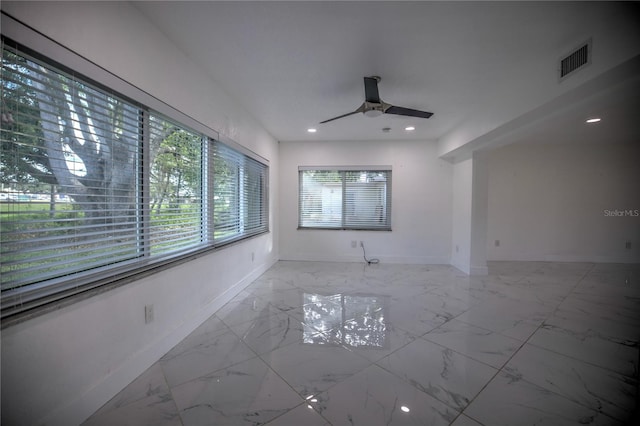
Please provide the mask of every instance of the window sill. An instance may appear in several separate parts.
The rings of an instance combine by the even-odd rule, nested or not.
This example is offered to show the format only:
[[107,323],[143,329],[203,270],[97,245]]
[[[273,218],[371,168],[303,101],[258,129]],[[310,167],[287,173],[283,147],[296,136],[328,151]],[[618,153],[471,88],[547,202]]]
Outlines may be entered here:
[[298,226],[296,230],[317,230],[340,231],[377,231],[375,232],[381,231],[385,231],[390,232],[393,230],[390,228],[361,228],[339,227],[302,227]]

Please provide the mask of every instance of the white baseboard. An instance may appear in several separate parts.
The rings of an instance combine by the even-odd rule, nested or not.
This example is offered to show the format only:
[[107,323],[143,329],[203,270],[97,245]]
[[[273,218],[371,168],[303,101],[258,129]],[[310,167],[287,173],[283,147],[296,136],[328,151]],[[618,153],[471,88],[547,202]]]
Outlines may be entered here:
[[575,262],[598,263],[640,263],[640,255],[631,256],[601,255],[577,254],[532,254],[511,253],[499,256],[495,255],[490,257],[487,261],[513,261],[536,262]]
[[453,260],[452,259],[449,263],[449,264],[465,274],[470,275],[470,270],[469,265],[460,263]]
[[[355,255],[327,254],[309,253],[280,253],[280,260],[287,261],[312,261],[335,262],[355,263],[364,262],[363,254]],[[402,264],[424,264],[428,265],[443,264],[450,264],[450,260],[448,257],[428,256],[380,256],[367,253],[367,259],[375,258],[381,261],[379,263]]]
[[473,264],[470,268],[470,274],[468,275],[488,275],[488,266],[473,266]]
[[128,360],[88,391],[67,405],[56,410],[40,420],[38,424],[66,426],[80,424],[89,417],[156,362],[164,355],[206,320],[278,261],[275,259],[257,267],[227,290],[181,324],[160,338],[155,342],[132,355]]
[[455,268],[468,275],[488,275],[488,266],[484,265],[484,266],[471,265],[467,264],[463,264],[452,260],[450,263]]

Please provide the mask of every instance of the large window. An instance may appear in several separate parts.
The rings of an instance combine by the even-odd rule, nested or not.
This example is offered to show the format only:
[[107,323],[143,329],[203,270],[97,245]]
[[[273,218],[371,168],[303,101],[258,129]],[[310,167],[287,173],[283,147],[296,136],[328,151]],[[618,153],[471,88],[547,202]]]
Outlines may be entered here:
[[268,166],[251,156],[168,117],[71,72],[49,64],[2,40],[0,188],[0,279],[3,317],[67,296],[187,255],[268,231]]
[[299,228],[306,228],[349,229],[362,230],[391,230],[391,171],[389,167],[379,168],[354,168],[350,169],[338,168],[315,168],[299,167]]
[[206,166],[203,162],[203,150],[206,145],[206,138],[157,115],[149,115],[149,148],[148,153],[150,166],[148,203],[150,225],[149,238],[150,254],[155,255],[180,251],[205,244],[206,221],[203,215],[203,178],[206,174]]
[[239,238],[260,233],[266,231],[268,221],[267,212],[267,175],[262,164],[222,144],[216,144],[214,148],[213,217],[216,244],[224,244]]

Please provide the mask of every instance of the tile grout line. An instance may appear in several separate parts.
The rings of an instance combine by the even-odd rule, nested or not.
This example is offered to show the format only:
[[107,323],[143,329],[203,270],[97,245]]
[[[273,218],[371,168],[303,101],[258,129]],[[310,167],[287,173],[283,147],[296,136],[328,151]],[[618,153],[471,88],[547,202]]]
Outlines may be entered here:
[[[460,416],[464,415],[470,418],[476,422],[484,426],[484,424],[473,417],[465,413],[466,410],[494,379],[502,370],[504,367],[523,346],[527,341],[523,342],[505,362],[501,368],[497,369],[496,373],[489,379],[477,393],[469,402],[450,424],[450,425],[454,423]],[[517,283],[525,278],[523,277],[515,282]],[[473,325],[466,322],[464,324]],[[465,321],[459,320],[463,322]]]
[[[577,281],[571,288],[564,298],[559,302],[553,312],[549,314],[546,318],[527,339],[525,343],[540,349],[548,351],[564,357],[569,358],[594,367],[606,370],[624,377],[630,377],[609,368],[576,358],[529,342],[532,336],[543,326],[546,321],[557,312],[563,302],[564,303],[580,284],[588,275],[592,273],[596,266],[596,263],[589,262],[590,267]],[[619,419],[609,414],[586,405],[580,401],[570,398],[555,391],[531,382],[523,378],[520,379],[530,384],[544,389],[558,396],[604,416],[611,419],[618,421]],[[637,393],[640,390],[640,381],[638,377],[633,378],[636,382]],[[640,401],[640,394],[636,393],[636,397],[637,401]],[[640,364],[640,352],[639,350],[638,355]],[[638,407],[636,411],[640,411]],[[509,374],[507,371],[505,374]]]
[[[564,303],[586,277],[593,272],[597,265],[596,263],[591,263],[588,264],[590,265],[589,269],[585,272],[583,274],[571,288],[568,292],[557,305],[553,312],[548,315],[545,319],[527,339],[525,343],[550,352],[593,366],[627,377],[631,377],[616,371],[604,366],[596,364],[592,362],[579,359],[569,355],[558,352],[555,350],[546,348],[530,342],[529,341],[534,334],[541,329],[545,322],[558,311],[561,304]],[[639,377],[632,377],[633,378],[640,382]],[[636,376],[638,375],[638,371],[636,369]]]
[[173,403],[176,409],[177,415],[181,425],[183,426],[185,425],[184,421],[182,417],[181,411],[176,402],[172,387],[170,386],[166,377],[165,371],[160,363],[160,360],[158,360],[158,365],[162,374],[163,379],[167,387]]
[[[511,374],[507,371],[503,370],[511,360],[522,348],[526,343],[540,349],[547,350],[556,354],[582,362],[586,364],[604,369],[625,376],[607,368],[589,362],[583,361],[567,355],[539,346],[529,342],[532,336],[539,330],[540,330],[546,321],[557,312],[560,306],[574,291],[578,286],[595,268],[596,264],[594,263],[589,263],[590,265],[589,269],[582,274],[582,275],[557,305],[555,309],[546,317],[536,329],[535,331],[531,333],[525,342],[516,350],[499,371],[496,375],[503,371],[506,374]],[[519,379],[534,386],[542,388],[559,397],[574,403],[606,417],[617,421],[618,419],[608,414],[585,405],[580,401],[575,400],[559,393],[558,392],[536,384],[531,382],[524,378]],[[495,376],[484,386],[486,387],[495,377]],[[484,388],[475,396],[478,397]],[[638,387],[640,387],[639,381],[636,381]],[[471,401],[467,406],[471,405]],[[640,400],[640,395],[638,397]]]
[[[481,424],[483,424],[465,413],[466,410],[497,376],[503,371],[505,367],[520,351],[530,339],[540,328],[549,317],[554,313],[555,313],[560,304],[566,299],[571,292],[591,271],[595,266],[595,264],[590,264],[591,266],[588,271],[587,270],[567,294],[558,304],[553,312],[546,317],[536,329],[529,336],[513,353],[502,366],[485,384],[480,390],[469,402],[466,406],[460,413],[458,417],[463,414],[468,417]],[[527,274],[520,279],[516,281],[516,283],[525,279]],[[536,269],[539,270],[543,270],[543,267]],[[561,395],[558,396],[568,399]],[[505,375],[509,373],[505,371]]]

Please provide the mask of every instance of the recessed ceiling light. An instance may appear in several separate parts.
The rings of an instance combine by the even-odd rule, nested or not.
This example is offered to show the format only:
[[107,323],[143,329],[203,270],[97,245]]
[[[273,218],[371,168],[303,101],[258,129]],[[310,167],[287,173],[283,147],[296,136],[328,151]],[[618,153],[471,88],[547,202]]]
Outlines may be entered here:
[[590,123],[596,123],[601,121],[601,118],[595,117],[593,118],[588,119],[587,118],[586,123],[592,124]]
[[310,128],[306,130],[310,133],[314,133],[317,132],[317,129],[313,128]]
[[409,126],[404,129],[407,131],[414,131],[415,129],[415,127],[413,126]]
[[404,406],[399,407],[402,409],[400,410],[406,413],[410,412],[410,409],[408,407],[403,405]]

